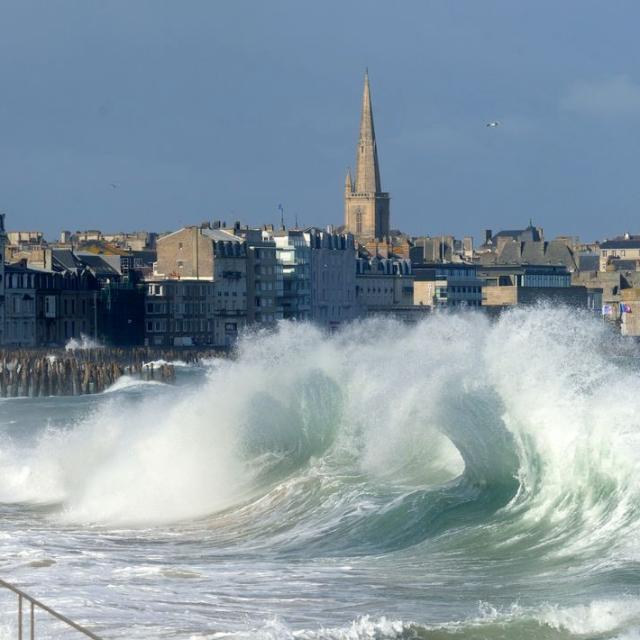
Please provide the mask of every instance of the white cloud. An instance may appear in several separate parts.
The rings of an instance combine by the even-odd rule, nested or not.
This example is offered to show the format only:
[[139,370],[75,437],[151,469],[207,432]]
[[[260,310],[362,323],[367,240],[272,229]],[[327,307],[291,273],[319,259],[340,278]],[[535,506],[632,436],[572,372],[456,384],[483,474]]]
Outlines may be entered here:
[[602,80],[590,82],[576,82],[571,85],[566,93],[561,99],[561,107],[566,110],[592,116],[617,116],[640,115],[640,84],[636,83],[626,75],[619,75]]

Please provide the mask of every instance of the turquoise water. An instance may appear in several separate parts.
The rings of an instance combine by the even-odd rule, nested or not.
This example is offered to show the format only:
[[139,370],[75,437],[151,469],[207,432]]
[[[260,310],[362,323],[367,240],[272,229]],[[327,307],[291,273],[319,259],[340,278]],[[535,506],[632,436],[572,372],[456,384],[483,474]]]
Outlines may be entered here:
[[[640,637],[639,558],[640,377],[635,346],[617,337],[598,321],[563,309],[539,308],[507,314],[494,324],[477,314],[436,315],[411,328],[382,319],[356,324],[329,338],[308,325],[283,325],[278,332],[245,336],[234,361],[212,361],[199,368],[180,367],[176,387],[125,379],[101,396],[0,401],[0,516],[0,574],[107,638],[628,638]],[[15,619],[13,598],[0,596],[0,633],[9,634]],[[57,637],[43,619],[41,630]]]

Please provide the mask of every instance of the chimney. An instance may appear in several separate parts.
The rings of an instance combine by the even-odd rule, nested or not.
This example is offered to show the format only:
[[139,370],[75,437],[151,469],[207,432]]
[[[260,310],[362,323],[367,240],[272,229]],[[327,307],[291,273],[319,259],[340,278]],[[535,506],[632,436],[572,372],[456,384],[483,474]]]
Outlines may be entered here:
[[491,229],[486,229],[485,232],[485,243],[489,243],[491,239],[493,234]]

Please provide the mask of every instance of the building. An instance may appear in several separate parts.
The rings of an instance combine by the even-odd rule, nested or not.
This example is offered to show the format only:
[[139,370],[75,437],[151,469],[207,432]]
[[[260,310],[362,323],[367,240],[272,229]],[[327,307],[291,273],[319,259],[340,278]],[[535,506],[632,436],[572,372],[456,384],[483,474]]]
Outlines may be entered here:
[[384,258],[376,256],[372,258],[358,258],[356,268],[356,299],[360,315],[373,315],[390,313],[394,314],[401,309],[413,306],[413,286],[414,278],[410,261],[406,259]]
[[478,277],[476,265],[469,263],[437,263],[413,264],[414,281],[413,286],[413,304],[433,308],[445,306],[450,307],[480,307],[482,303],[482,289],[483,281]]
[[413,245],[411,239],[407,236],[398,231],[391,230],[391,237],[379,238],[373,238],[360,243],[359,248],[361,254],[366,253],[369,257],[398,258],[410,259],[410,256]]
[[36,245],[41,245],[45,242],[43,233],[39,231],[10,231],[6,233],[8,244],[14,247],[19,248],[28,247]]
[[155,249],[157,237],[156,233],[145,231],[138,231],[130,233],[123,232],[112,234],[102,234],[102,239],[106,242],[128,251],[146,251]]
[[544,240],[542,228],[531,226],[524,230],[502,231],[490,237],[491,231],[487,229],[485,243],[479,247],[476,253],[476,260],[481,266],[498,265],[537,265],[541,266],[554,265],[563,266],[570,272],[578,271],[578,262],[577,257],[566,237],[556,239],[548,241]]
[[350,234],[340,234],[311,228],[303,234],[310,248],[311,302],[311,319],[316,323],[333,331],[342,324],[356,318],[359,312],[356,299],[356,253],[354,237]]
[[492,265],[478,267],[478,276],[483,279],[483,306],[495,308],[525,304],[534,304],[544,301],[564,305],[579,307],[595,311],[600,309],[602,304],[602,289],[572,286],[572,275],[564,265]]
[[4,345],[22,347],[51,346],[63,346],[70,338],[80,338],[84,335],[95,336],[97,324],[97,305],[98,283],[86,269],[79,272],[64,271],[66,272],[40,270],[27,267],[25,263],[5,265],[5,316]]
[[226,229],[212,228],[208,225],[187,227],[157,239],[157,259],[152,277],[147,282],[145,310],[145,342],[150,345],[177,346],[206,345],[220,347],[230,347],[246,323],[247,313],[247,242]]
[[98,294],[97,335],[100,342],[107,345],[120,346],[142,346],[145,341],[145,316],[146,286],[125,281],[103,283]]
[[356,155],[356,170],[354,178],[348,170],[345,182],[345,230],[355,235],[359,241],[374,238],[382,238],[390,235],[390,194],[382,191],[369,82],[368,73],[365,74],[358,145]]
[[283,310],[281,304],[283,297],[283,279],[282,266],[278,263],[276,244],[271,236],[271,232],[266,229],[255,229],[241,228],[238,222],[234,227],[234,234],[245,240],[247,247],[247,323],[272,324],[283,319]]
[[311,320],[311,249],[303,230],[282,230],[273,232],[272,236],[276,247],[276,258],[282,272],[282,293],[277,305],[282,308],[283,319],[304,321]]
[[5,312],[3,337],[3,346],[32,347],[38,346],[36,302],[37,291],[34,271],[22,265],[6,265],[5,270]]
[[228,298],[220,298],[221,290],[212,280],[176,279],[164,279],[146,282],[145,313],[145,344],[152,346],[212,346],[224,348],[232,346],[237,338],[239,330],[244,325],[246,317],[246,309],[240,308],[226,309],[229,305]]
[[582,286],[602,292],[603,304],[617,306],[622,300],[622,292],[626,289],[632,289],[640,287],[640,272],[634,271],[599,271],[596,267],[596,270],[588,271],[582,271],[572,274],[572,286]]
[[124,278],[131,282],[137,282],[149,277],[153,274],[153,266],[157,259],[157,253],[155,249],[146,249],[144,250],[131,250],[118,256],[119,264],[116,268],[118,269]]
[[609,305],[603,306],[603,315],[609,320],[613,320],[619,324],[622,336],[640,337],[640,287],[629,287],[621,291],[621,301],[616,305]]
[[[599,271],[606,271],[611,268],[613,270],[638,270],[638,265],[640,261],[640,236],[626,233],[622,236],[602,242],[599,246]],[[623,261],[624,265],[615,265],[619,261]]]
[[412,262],[416,264],[428,263],[461,262],[470,262],[473,258],[474,254],[472,237],[465,237],[461,240],[457,239],[453,236],[425,236],[413,238],[413,245],[410,250],[410,257]]
[[84,231],[76,231],[71,237],[72,242],[75,246],[80,244],[89,243],[104,242],[104,237],[103,233],[99,230],[86,230]]

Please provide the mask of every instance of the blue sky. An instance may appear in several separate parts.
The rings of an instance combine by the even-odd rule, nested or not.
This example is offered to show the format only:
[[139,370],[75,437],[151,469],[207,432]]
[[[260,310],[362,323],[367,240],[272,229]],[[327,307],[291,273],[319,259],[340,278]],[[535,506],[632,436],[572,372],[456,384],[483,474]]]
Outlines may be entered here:
[[[61,229],[166,230],[208,219],[240,220],[250,224],[277,222],[282,202],[288,223],[341,224],[344,172],[354,161],[364,67],[369,67],[383,186],[392,196],[392,226],[413,234],[450,233],[480,237],[483,229],[519,228],[531,219],[549,235],[570,234],[589,240],[639,230],[640,47],[637,37],[640,7],[636,2],[465,0],[382,2],[277,0],[259,1],[67,0],[0,0],[0,209],[7,213],[8,228],[38,228],[55,237]],[[486,128],[489,120],[500,120],[500,128]]]

